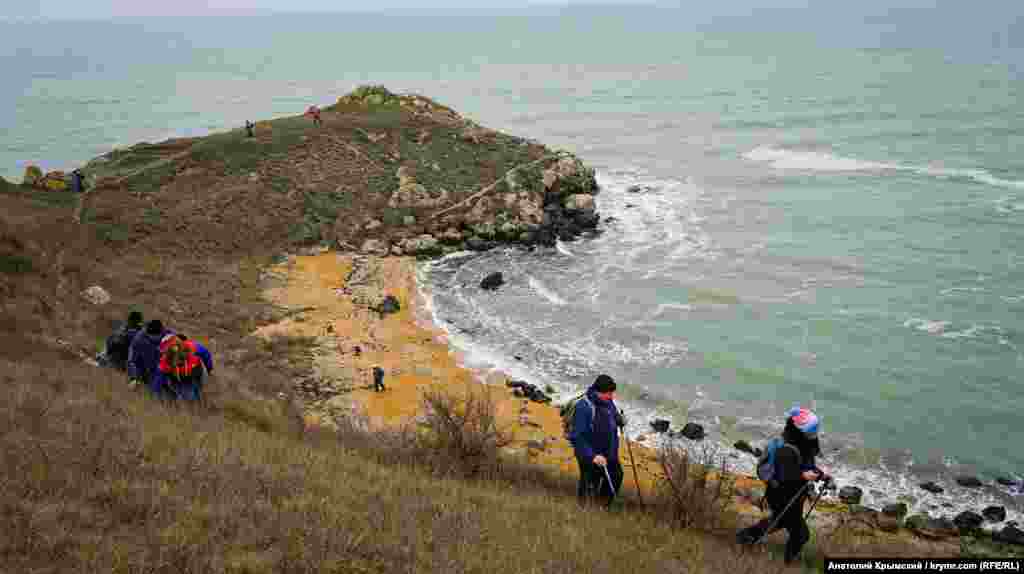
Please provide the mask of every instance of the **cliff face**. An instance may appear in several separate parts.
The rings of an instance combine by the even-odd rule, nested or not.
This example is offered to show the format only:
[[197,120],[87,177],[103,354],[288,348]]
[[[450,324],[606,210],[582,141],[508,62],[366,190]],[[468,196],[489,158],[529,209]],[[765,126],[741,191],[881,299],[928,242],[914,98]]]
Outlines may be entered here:
[[381,87],[362,87],[320,112],[322,125],[315,125],[311,114],[258,122],[251,137],[244,128],[197,139],[181,139],[118,150],[88,163],[84,171],[98,192],[93,207],[96,215],[117,210],[116,220],[139,231],[139,219],[152,231],[175,231],[175,222],[188,220],[190,231],[181,241],[218,248],[327,244],[347,251],[428,257],[466,249],[483,250],[500,244],[551,245],[558,239],[568,240],[597,226],[599,219],[592,199],[597,190],[594,172],[569,153],[552,150],[538,143],[488,129],[423,96],[394,94]]

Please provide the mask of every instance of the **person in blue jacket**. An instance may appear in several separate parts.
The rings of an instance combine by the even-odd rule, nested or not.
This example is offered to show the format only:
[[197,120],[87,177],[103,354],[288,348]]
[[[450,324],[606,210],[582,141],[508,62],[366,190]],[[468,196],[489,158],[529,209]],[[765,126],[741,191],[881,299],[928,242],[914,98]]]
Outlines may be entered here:
[[159,319],[154,319],[146,323],[145,329],[136,334],[129,348],[127,371],[132,385],[143,384],[157,397],[161,398],[165,396],[158,373],[160,358],[160,344],[165,336],[173,334],[173,332],[165,328]]
[[[212,375],[214,367],[211,353],[206,347],[196,340],[191,340],[196,350],[196,353],[202,362],[207,376]],[[197,398],[201,401],[203,387],[208,377],[203,377],[198,384],[196,390]],[[188,341],[190,337],[178,332],[177,337],[183,341]]]
[[624,419],[614,403],[616,384],[612,377],[603,374],[598,376],[582,398],[577,402],[572,422],[572,431],[569,438],[573,446],[580,472],[578,495],[582,502],[592,497],[604,501],[606,506],[610,506],[622,486],[623,472],[619,457],[619,427],[624,426]]

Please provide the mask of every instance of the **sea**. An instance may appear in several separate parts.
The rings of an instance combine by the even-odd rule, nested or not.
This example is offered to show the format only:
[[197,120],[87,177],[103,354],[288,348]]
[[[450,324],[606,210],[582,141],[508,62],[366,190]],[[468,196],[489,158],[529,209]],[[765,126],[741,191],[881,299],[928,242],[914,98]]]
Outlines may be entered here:
[[[799,403],[822,417],[823,462],[843,485],[861,486],[869,506],[904,500],[916,511],[949,516],[991,504],[1006,505],[1012,518],[1021,518],[1022,485],[998,485],[1024,476],[1024,59],[1024,11],[1017,2],[966,6],[944,2],[911,2],[900,10],[878,4],[808,6],[785,8],[634,6],[546,6],[498,10],[24,21],[0,23],[0,175],[18,181],[28,164],[67,170],[116,147],[241,127],[245,121],[300,113],[310,104],[328,105],[358,85],[371,83],[430,96],[487,126],[573,152],[597,170],[600,234],[544,249],[460,253],[420,266],[420,279],[432,318],[471,367],[552,387],[559,400],[570,398],[603,372],[616,378],[632,435],[648,434],[654,418],[700,423],[734,468],[750,471],[754,460],[729,446],[740,438],[758,445],[780,431],[784,410]],[[507,283],[494,293],[477,288],[481,277],[501,270]],[[987,486],[969,490],[954,483],[959,475],[977,475]],[[917,485],[936,480],[946,492],[930,495]]]

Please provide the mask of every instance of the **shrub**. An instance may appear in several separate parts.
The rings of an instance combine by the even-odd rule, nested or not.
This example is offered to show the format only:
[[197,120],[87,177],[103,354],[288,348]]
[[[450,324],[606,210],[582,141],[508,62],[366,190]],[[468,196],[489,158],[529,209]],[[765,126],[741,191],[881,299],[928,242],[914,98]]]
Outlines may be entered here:
[[16,274],[21,273],[29,273],[33,268],[33,264],[32,259],[26,256],[14,254],[16,255],[0,255],[0,273]]
[[510,438],[504,429],[499,428],[496,412],[496,405],[486,390],[477,389],[467,386],[465,393],[461,394],[429,391],[423,397],[425,412],[422,425],[424,432],[420,434],[421,444],[434,453],[436,459],[452,470],[460,471],[467,476],[478,476],[498,471],[499,450],[510,443]]
[[735,476],[730,472],[725,458],[716,447],[709,445],[694,446],[669,441],[658,450],[658,461],[664,476],[658,490],[659,505],[669,512],[671,519],[684,528],[697,527],[710,531],[735,527],[735,514],[730,508],[734,495]]

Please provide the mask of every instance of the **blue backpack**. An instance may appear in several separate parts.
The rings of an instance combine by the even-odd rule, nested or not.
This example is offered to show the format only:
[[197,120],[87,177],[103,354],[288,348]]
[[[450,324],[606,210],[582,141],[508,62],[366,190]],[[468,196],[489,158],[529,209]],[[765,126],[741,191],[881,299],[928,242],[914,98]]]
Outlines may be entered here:
[[777,437],[768,442],[758,461],[757,470],[757,477],[774,487],[778,485],[776,463],[776,453],[781,448],[790,448],[797,454],[798,460],[800,456],[799,449],[795,446],[785,442],[781,437]]

